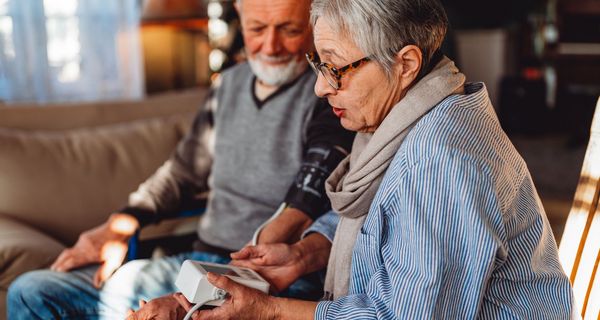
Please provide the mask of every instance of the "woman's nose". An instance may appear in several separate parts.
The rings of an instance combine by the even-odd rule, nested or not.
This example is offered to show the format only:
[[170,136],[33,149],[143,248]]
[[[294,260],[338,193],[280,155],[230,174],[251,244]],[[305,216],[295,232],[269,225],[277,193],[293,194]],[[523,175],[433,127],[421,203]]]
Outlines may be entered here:
[[329,84],[325,78],[321,73],[322,72],[317,72],[317,80],[314,87],[315,94],[319,97],[324,98],[322,97],[326,97],[329,95],[334,95],[337,91]]

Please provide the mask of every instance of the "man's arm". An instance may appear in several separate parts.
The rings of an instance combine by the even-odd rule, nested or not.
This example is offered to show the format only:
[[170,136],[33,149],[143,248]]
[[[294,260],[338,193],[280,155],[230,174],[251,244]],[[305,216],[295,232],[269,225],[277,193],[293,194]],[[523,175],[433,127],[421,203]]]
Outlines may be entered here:
[[194,119],[191,129],[179,143],[171,156],[153,175],[140,185],[138,189],[130,195],[127,206],[118,211],[134,216],[138,220],[141,226],[157,222],[166,217],[177,214],[188,201],[192,200],[200,193],[208,191],[208,178],[212,162],[212,141],[214,137],[214,113],[217,107],[216,93],[219,87],[219,80],[215,82],[202,107]]
[[299,240],[301,235],[312,222],[330,210],[330,203],[325,191],[324,183],[342,159],[349,154],[354,136],[353,132],[348,131],[342,127],[338,118],[334,115],[330,106],[323,100],[319,100],[312,118],[308,125],[307,132],[307,140],[302,165],[284,200],[288,206],[278,217],[266,226],[259,234],[258,243],[273,243],[278,242],[293,243]]
[[66,271],[89,264],[100,263],[100,267],[94,278],[94,284],[99,287],[122,263],[127,251],[127,242],[137,228],[159,220],[159,212],[162,216],[177,212],[185,198],[193,198],[196,193],[206,189],[206,182],[212,159],[209,148],[209,141],[212,131],[212,113],[215,109],[214,92],[214,87],[203,108],[195,119],[192,129],[180,143],[172,156],[156,173],[140,186],[138,190],[130,195],[128,206],[110,216],[108,221],[97,227],[82,233],[73,247],[64,250],[50,268],[56,271]]

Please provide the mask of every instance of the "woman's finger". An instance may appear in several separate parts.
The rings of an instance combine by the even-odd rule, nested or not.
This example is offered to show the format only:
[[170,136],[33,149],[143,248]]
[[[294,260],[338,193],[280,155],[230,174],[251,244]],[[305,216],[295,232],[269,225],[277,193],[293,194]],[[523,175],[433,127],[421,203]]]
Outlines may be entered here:
[[248,260],[232,260],[230,264],[234,266],[240,267],[249,268],[256,271],[256,270],[261,268],[257,265]]
[[202,310],[196,311],[192,317],[193,320],[215,320],[230,319],[230,317],[227,317],[226,307],[221,306],[213,309],[207,310]]
[[256,246],[247,246],[240,250],[241,251],[235,252],[230,254],[231,258],[237,260],[254,258],[260,256],[259,252],[256,250]]
[[183,294],[179,293],[177,293],[173,294],[173,296],[186,311],[186,312],[190,310],[192,307],[192,305]]
[[140,317],[139,316],[133,309],[129,309],[127,312],[126,316],[126,320],[136,320]]
[[227,277],[223,276],[210,272],[206,274],[208,281],[215,286],[224,290],[228,293],[233,296],[237,294],[241,288],[245,287],[235,282]]

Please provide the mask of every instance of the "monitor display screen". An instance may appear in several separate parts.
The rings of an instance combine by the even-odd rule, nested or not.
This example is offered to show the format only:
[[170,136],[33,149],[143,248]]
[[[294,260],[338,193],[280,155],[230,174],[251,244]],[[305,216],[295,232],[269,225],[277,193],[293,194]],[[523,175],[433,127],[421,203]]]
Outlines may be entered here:
[[203,263],[202,268],[203,268],[208,272],[209,272],[222,275],[229,276],[241,277],[238,273],[231,269],[223,267],[212,266],[210,265],[204,265]]

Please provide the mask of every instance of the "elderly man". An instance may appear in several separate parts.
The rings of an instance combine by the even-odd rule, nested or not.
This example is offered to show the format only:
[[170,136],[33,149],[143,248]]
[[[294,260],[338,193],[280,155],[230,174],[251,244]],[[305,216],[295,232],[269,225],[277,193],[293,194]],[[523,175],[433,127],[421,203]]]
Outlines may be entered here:
[[[175,291],[174,279],[183,260],[190,259],[221,263],[230,262],[229,253],[240,249],[251,240],[255,230],[269,218],[278,207],[285,207],[281,214],[260,233],[259,243],[293,242],[312,221],[328,210],[329,203],[324,193],[324,180],[349,150],[353,135],[340,126],[330,107],[315,97],[313,91],[316,76],[308,69],[304,54],[312,48],[312,32],[309,26],[309,0],[246,0],[235,3],[240,14],[248,62],[224,72],[213,88],[211,95],[196,118],[191,131],[179,145],[173,156],[130,197],[128,205],[117,213],[111,215],[106,223],[84,233],[73,247],[64,251],[49,270],[31,272],[18,278],[9,289],[8,305],[9,319],[57,318],[123,318],[127,310],[137,305],[138,300],[152,299]],[[180,209],[183,203],[208,190],[210,194],[207,210],[198,227],[198,241],[193,252],[155,260],[138,260],[127,263],[111,276],[123,259],[127,241],[137,227],[156,221]],[[299,290],[309,295],[321,284],[312,287],[303,284]]]

